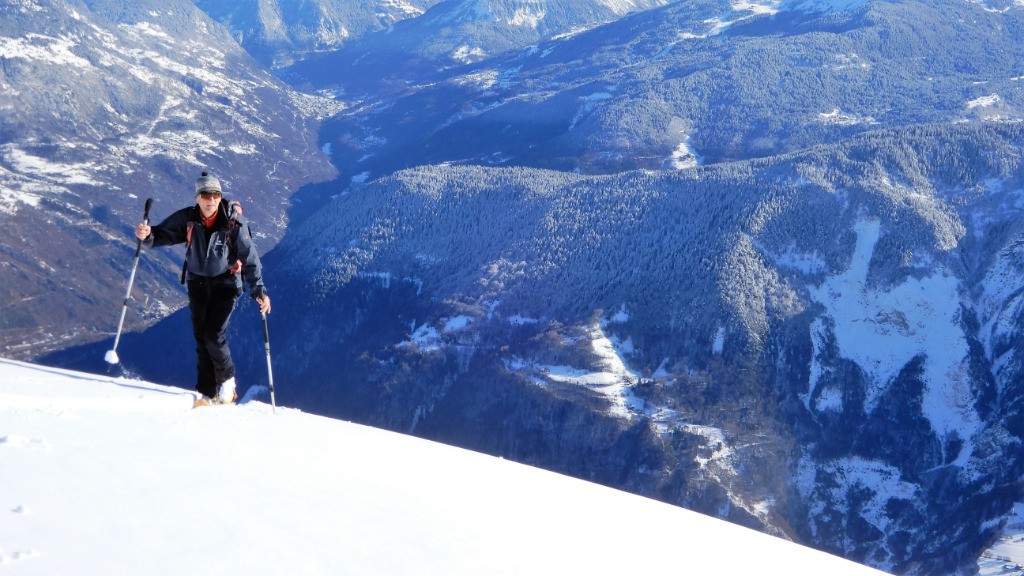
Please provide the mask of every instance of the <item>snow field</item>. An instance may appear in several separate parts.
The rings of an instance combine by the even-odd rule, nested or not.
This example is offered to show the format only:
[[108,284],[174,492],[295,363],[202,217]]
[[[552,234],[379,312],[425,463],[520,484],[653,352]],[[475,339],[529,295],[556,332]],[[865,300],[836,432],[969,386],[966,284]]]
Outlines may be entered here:
[[655,501],[495,458],[410,437],[278,407],[276,415],[263,403],[193,409],[191,392],[149,383],[69,372],[0,359],[0,569],[5,575],[224,574],[442,575],[684,573],[713,575],[752,573],[856,575],[880,572],[805,547]]

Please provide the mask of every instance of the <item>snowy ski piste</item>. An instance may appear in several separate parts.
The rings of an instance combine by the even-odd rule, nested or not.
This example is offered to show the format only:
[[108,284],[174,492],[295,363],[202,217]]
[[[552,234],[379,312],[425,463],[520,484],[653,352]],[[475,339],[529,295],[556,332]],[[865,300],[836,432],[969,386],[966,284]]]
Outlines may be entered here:
[[192,409],[193,392],[146,382],[74,372],[0,359],[0,575],[261,575],[306,574],[394,576],[437,576],[683,574],[878,575],[882,571],[671,505],[501,459],[392,432],[313,415],[256,401]]

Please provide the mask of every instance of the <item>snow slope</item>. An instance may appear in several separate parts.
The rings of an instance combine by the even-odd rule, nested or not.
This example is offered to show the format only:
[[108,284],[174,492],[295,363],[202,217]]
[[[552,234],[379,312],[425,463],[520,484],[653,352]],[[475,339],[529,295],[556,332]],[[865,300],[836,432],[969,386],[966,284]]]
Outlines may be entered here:
[[280,408],[253,401],[237,406],[191,409],[192,395],[188,391],[142,382],[52,369],[0,359],[0,570],[4,575],[225,574],[439,575],[684,573],[705,575],[765,573],[843,576],[881,574],[870,568],[683,509],[507,461],[393,433]]

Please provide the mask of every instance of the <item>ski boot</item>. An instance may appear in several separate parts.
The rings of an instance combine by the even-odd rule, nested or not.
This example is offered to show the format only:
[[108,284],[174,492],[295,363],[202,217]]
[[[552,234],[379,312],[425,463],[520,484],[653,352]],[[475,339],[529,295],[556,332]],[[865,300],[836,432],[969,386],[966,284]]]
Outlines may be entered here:
[[236,402],[238,398],[236,388],[235,378],[232,377],[221,383],[216,396],[212,400],[214,404],[232,404]]

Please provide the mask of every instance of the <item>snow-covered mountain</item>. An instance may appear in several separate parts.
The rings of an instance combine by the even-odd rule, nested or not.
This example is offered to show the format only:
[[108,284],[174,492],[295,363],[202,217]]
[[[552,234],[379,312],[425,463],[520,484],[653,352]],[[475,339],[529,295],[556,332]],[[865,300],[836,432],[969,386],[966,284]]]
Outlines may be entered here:
[[350,100],[372,98],[380,93],[436,81],[438,73],[525,48],[547,38],[574,34],[621,18],[627,15],[667,4],[669,0],[448,0],[435,5],[421,16],[401,21],[391,28],[366,35],[334,52],[308,58],[280,72],[296,85],[326,86],[343,91]]
[[[710,166],[690,171],[637,172],[601,177],[522,169],[422,167],[353,189],[287,235],[266,264],[275,289],[306,297],[275,305],[277,359],[289,370],[281,385],[281,402],[469,447],[645,494],[791,538],[899,574],[968,574],[1021,493],[1020,397],[1024,380],[1019,294],[1024,287],[1019,260],[1024,135],[1017,124],[921,127],[872,133],[841,144],[771,159]],[[261,331],[256,313],[241,310],[235,347],[249,357],[242,379],[252,380],[261,368]],[[146,347],[170,336],[151,334],[129,347],[146,365]],[[155,377],[173,368],[160,364],[147,372]]]
[[390,28],[395,22],[420,15],[428,8],[442,0],[377,0],[369,2],[362,0],[277,0],[270,2],[259,0],[194,0],[197,6],[230,29],[237,41],[252,55],[269,66],[281,66],[319,51],[336,49],[370,32]]
[[1024,60],[1020,31],[1024,26],[1024,9],[995,12],[965,1],[836,3],[826,12],[790,9],[771,3],[746,3],[727,6],[712,0],[674,3],[628,16],[606,25],[563,37],[543,39],[529,48],[474,64],[418,76],[414,82],[364,85],[377,76],[353,58],[335,61],[332,66],[292,70],[317,86],[339,90],[353,99],[353,105],[326,124],[321,134],[341,172],[357,183],[421,164],[450,163],[534,167],[589,173],[612,173],[627,169],[669,169],[779,154],[839,141],[864,131],[929,122],[1016,122],[1024,118],[1019,63]]
[[[153,218],[159,219],[192,202],[192,184],[202,169],[209,169],[220,177],[229,195],[243,200],[263,250],[269,249],[285,230],[289,196],[305,183],[330,178],[334,171],[317,146],[315,129],[319,112],[338,105],[295,92],[270,75],[236,45],[227,32],[186,0],[122,2],[104,1],[27,0],[0,4],[0,255],[2,314],[0,318],[0,350],[7,355],[24,356],[77,342],[93,340],[116,329],[112,313],[123,296],[135,243],[130,228],[141,220],[145,198],[155,198]],[[169,255],[147,260],[136,297],[150,322],[183,304],[176,278],[181,263]],[[143,326],[133,313],[128,327]]]
[[[331,157],[343,180],[297,193],[289,210],[302,213],[265,261],[275,304],[271,322],[281,403],[454,444],[670,502],[903,575],[972,575],[1005,552],[1022,494],[1022,341],[1020,328],[1022,165],[1021,36],[1023,12],[1019,2],[706,1],[636,5],[596,2],[563,3],[606,10],[598,19],[559,19],[558,3],[446,2],[281,74],[298,84],[342,95],[309,158]],[[178,312],[143,334],[128,334],[122,344],[123,367],[155,381],[190,387],[192,354],[186,313]],[[232,339],[243,388],[260,384],[265,364],[260,318],[244,300],[234,318]],[[309,176],[304,156],[261,152],[265,165],[245,164],[247,178],[271,166]],[[140,281],[174,281],[173,251],[146,257]],[[46,359],[63,365],[100,364],[108,341]],[[36,295],[23,289],[5,310],[4,322],[16,322]],[[212,105],[178,121],[199,123],[222,107]],[[55,292],[56,281],[37,281],[36,292]],[[284,205],[255,203],[280,218]],[[116,293],[122,277],[100,277]],[[161,30],[196,30],[194,21]]]
[[[887,130],[793,155],[686,170],[587,176],[529,169],[423,166],[350,190],[287,235],[265,262],[272,291],[303,296],[277,300],[270,323],[281,403],[438,440],[650,496],[788,538],[899,574],[975,574],[982,553],[1013,520],[1024,464],[1019,454],[1024,345],[1020,327],[1020,256],[1024,133],[1019,125],[994,123]],[[158,381],[191,386],[190,346],[187,317],[180,313],[158,328],[122,342],[124,365]],[[260,317],[246,301],[236,314],[232,339],[243,387],[263,382],[265,366]],[[77,352],[101,366],[100,346]]]
[[864,566],[672,506],[502,460],[396,434],[270,406],[250,399],[241,405],[193,410],[191,393],[144,382],[49,369],[0,359],[0,566],[10,575],[49,574],[105,575],[114,574],[310,574],[535,575],[651,573],[748,574],[755,568],[776,574],[849,576],[881,574]]

